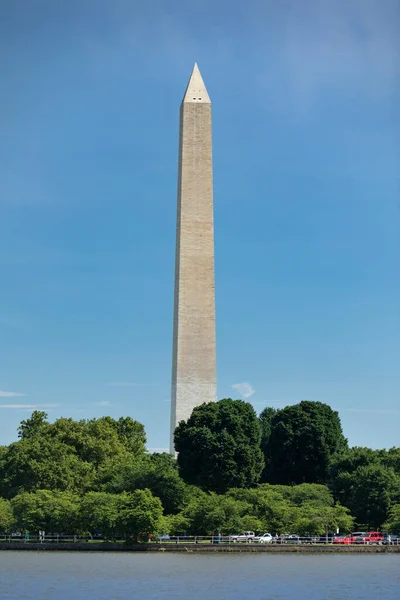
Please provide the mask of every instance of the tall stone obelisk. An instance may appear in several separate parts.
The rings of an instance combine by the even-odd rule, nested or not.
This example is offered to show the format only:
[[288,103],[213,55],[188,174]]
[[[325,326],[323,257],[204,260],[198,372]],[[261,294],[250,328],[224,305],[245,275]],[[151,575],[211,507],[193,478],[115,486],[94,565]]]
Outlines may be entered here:
[[189,418],[194,407],[202,403],[216,400],[216,343],[215,320],[214,253],[212,158],[212,135],[211,102],[199,70],[195,63],[180,109],[177,221],[174,311],[172,385],[170,451],[175,453],[173,438],[174,430],[178,423]]

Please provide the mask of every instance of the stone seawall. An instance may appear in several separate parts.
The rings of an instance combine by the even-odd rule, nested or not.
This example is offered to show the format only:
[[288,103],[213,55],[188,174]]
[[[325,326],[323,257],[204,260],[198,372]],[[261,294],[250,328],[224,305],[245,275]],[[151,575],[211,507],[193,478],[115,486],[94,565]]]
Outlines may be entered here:
[[346,546],[326,545],[295,545],[241,544],[173,544],[146,544],[126,545],[117,543],[19,543],[0,543],[0,551],[66,551],[89,552],[156,552],[223,553],[301,553],[305,554],[314,553],[322,554],[337,553],[355,553],[360,554],[383,553],[400,553],[400,546],[364,546],[350,545]]

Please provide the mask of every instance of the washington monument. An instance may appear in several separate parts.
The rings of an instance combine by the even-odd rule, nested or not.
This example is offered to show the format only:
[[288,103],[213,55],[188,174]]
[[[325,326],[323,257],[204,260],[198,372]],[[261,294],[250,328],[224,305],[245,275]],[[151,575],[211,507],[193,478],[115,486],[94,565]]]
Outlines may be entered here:
[[170,451],[174,454],[173,432],[179,421],[188,419],[194,407],[202,403],[216,400],[216,344],[215,321],[214,252],[211,102],[199,70],[195,63],[180,109],[178,184],[174,307]]

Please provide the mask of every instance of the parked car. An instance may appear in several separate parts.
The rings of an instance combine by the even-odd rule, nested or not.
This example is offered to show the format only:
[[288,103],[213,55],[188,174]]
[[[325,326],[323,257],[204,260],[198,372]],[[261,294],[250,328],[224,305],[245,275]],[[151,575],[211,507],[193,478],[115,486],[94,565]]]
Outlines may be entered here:
[[377,544],[382,545],[384,541],[384,538],[382,533],[378,532],[370,532],[364,536],[363,541],[364,544]]
[[255,536],[254,532],[250,531],[248,531],[244,533],[239,535],[233,535],[229,536],[229,541],[236,543],[237,542],[249,542],[254,541],[255,537]]
[[352,535],[356,538],[355,543],[364,543],[364,537],[368,535],[368,532],[354,532]]
[[264,533],[263,535],[255,537],[253,541],[259,543],[271,543],[273,540],[273,538],[271,534],[269,533]]
[[316,543],[333,543],[334,538],[339,537],[339,534],[330,532],[331,533],[324,534],[320,536],[318,542]]
[[157,538],[159,542],[166,541],[170,540],[170,538],[169,534],[162,534],[157,536],[159,537]]
[[281,543],[297,544],[301,543],[300,536],[299,536],[296,534],[284,534],[280,536],[280,539]]
[[356,537],[351,534],[347,534],[349,535],[344,535],[336,537],[333,539],[333,543],[339,544],[343,544],[348,545],[357,543],[356,542]]

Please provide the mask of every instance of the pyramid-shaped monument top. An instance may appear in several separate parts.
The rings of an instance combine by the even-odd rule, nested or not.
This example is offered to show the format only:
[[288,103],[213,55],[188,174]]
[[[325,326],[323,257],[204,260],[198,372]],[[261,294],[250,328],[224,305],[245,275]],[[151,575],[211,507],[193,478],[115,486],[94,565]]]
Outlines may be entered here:
[[205,85],[198,67],[196,62],[195,64],[183,99],[183,103],[206,103],[210,104],[211,102],[210,98],[206,89]]

